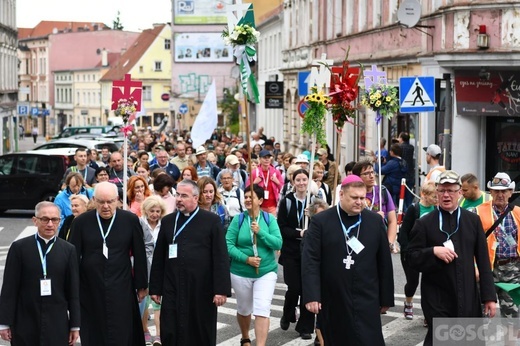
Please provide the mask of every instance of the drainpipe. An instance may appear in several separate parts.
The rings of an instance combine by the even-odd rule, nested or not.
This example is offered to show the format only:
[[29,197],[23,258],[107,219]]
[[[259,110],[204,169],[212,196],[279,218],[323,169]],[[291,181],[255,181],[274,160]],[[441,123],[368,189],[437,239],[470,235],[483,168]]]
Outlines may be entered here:
[[451,169],[451,146],[452,128],[453,106],[452,97],[452,93],[451,74],[449,73],[442,74],[446,84],[445,108],[444,119],[444,128],[442,146],[444,160],[444,165],[447,169]]

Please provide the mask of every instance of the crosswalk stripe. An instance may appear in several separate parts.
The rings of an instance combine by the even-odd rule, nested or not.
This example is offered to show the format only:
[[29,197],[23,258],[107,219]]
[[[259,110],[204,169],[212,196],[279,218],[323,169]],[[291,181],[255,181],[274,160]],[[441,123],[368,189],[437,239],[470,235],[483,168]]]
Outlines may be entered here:
[[0,227],[0,233],[4,228],[5,227]]
[[18,236],[15,240],[15,241],[29,236],[34,235],[37,231],[37,227],[35,226],[27,226]]

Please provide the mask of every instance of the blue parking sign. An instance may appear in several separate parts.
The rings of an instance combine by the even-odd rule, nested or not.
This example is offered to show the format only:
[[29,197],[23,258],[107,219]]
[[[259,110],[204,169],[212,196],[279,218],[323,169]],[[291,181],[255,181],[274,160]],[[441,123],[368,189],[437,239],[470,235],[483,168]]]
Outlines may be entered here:
[[31,110],[31,115],[34,116],[38,116],[39,110],[37,107],[32,107]]
[[19,105],[18,108],[18,114],[21,115],[28,115],[28,113],[29,111],[28,106],[23,105]]

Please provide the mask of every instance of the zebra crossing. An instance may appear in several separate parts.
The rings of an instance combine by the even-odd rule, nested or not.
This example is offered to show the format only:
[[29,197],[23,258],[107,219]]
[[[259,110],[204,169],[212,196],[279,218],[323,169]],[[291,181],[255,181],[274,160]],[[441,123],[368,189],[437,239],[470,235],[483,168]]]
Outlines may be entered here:
[[[395,298],[396,307],[390,309],[385,315],[381,315],[383,334],[385,338],[386,345],[405,346],[412,346],[421,345],[426,331],[422,325],[423,317],[420,308],[420,296],[416,296],[414,300],[414,319],[410,321],[405,319],[402,311],[403,307],[404,295],[396,293]],[[314,335],[312,340],[302,340],[299,335],[294,329],[295,323],[291,324],[289,330],[285,331],[280,328],[280,320],[282,316],[284,298],[287,286],[283,282],[281,273],[283,269],[280,269],[271,308],[270,324],[267,345],[302,346],[314,345]],[[241,334],[236,319],[236,299],[234,295],[228,299],[226,304],[218,308],[217,341],[218,346],[228,346],[240,345]],[[5,244],[0,247],[0,280],[2,280],[7,254],[10,246]],[[27,226],[17,235],[16,240],[36,233],[36,226]],[[150,309],[151,315],[148,322],[149,330],[152,336],[156,335],[152,309]],[[255,338],[253,321],[250,332],[250,339],[254,342]],[[0,340],[0,346],[9,345]],[[395,257],[393,262],[398,265]],[[407,335],[414,336],[407,339]],[[0,235],[3,230],[0,226]]]

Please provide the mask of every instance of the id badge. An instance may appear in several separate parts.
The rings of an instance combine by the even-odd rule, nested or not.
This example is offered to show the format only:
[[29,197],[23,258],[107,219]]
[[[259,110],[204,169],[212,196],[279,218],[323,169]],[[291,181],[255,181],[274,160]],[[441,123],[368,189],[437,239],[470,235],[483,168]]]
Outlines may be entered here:
[[454,249],[454,245],[451,240],[450,238],[449,240],[448,240],[443,243],[444,247],[445,247],[453,251],[455,251]]
[[51,291],[51,279],[41,279],[40,282],[40,290],[41,296],[50,296],[52,292]]
[[264,190],[264,200],[267,200],[269,197],[269,191],[268,190]]
[[505,239],[507,243],[510,247],[516,247],[516,242],[514,238],[511,234],[507,234],[505,237]]
[[106,259],[108,259],[108,248],[106,244],[107,243],[103,243],[103,254]]
[[176,258],[177,258],[178,249],[177,244],[170,244],[169,247],[169,259]]
[[364,245],[355,237],[351,237],[347,242],[347,245],[357,254],[358,254],[364,249]]

